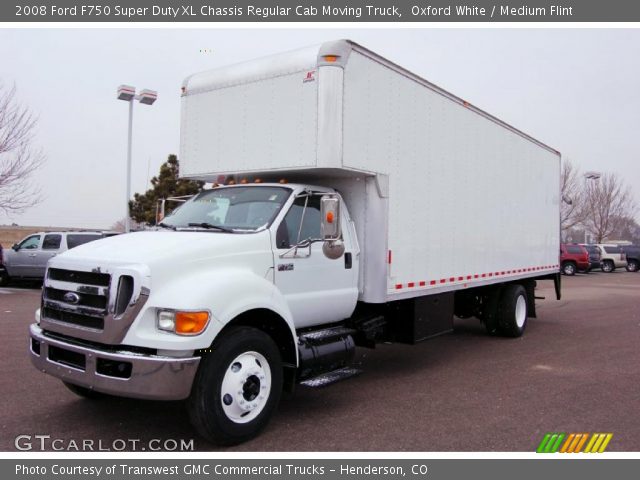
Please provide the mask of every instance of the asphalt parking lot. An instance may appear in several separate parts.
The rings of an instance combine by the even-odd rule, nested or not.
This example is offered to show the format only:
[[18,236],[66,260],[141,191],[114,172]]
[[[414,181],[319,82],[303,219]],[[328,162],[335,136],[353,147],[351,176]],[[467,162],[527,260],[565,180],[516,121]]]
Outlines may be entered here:
[[[640,451],[640,294],[640,274],[617,271],[611,274],[593,273],[563,279],[563,299],[555,302],[551,282],[542,282],[537,294],[547,298],[539,301],[538,319],[530,319],[525,335],[518,339],[488,337],[477,320],[456,320],[455,332],[415,346],[383,345],[374,350],[359,350],[358,361],[364,372],[361,376],[323,389],[301,389],[282,400],[277,414],[261,436],[230,451],[534,451],[546,432],[613,432],[608,451]],[[149,402],[121,399],[90,401],[77,398],[58,381],[33,369],[27,355],[27,327],[39,302],[39,289],[23,288],[0,289],[0,318],[4,333],[0,373],[3,407],[0,411],[0,451],[16,451],[14,439],[19,435],[46,435],[63,440],[59,445],[91,439],[108,448],[116,439],[135,439],[145,446],[150,439],[169,440],[193,440],[196,451],[216,449],[193,434],[182,402]]]

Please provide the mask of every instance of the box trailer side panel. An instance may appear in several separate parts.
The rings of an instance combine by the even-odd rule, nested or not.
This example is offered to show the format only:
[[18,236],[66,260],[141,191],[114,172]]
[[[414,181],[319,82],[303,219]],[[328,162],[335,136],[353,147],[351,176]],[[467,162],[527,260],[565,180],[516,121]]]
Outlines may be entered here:
[[464,288],[524,276],[535,276],[545,272],[557,271],[559,246],[559,154],[481,114],[456,102],[393,68],[356,51],[352,51],[344,70],[343,129],[343,167],[351,169],[373,171],[389,175],[388,252],[365,252],[366,255],[388,256],[388,300],[422,293]]

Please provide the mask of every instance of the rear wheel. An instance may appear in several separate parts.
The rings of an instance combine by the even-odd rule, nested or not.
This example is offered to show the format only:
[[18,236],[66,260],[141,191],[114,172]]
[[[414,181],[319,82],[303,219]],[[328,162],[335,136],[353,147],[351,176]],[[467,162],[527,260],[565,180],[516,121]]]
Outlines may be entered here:
[[601,266],[601,270],[606,273],[610,273],[614,271],[615,267],[614,263],[610,260],[607,260],[603,261]]
[[260,330],[248,327],[238,327],[229,331],[216,341],[210,352],[203,356],[192,392],[187,404],[191,422],[202,437],[213,443],[221,445],[231,445],[243,442],[257,435],[267,424],[278,404],[283,384],[282,365],[279,350],[271,338]]
[[521,285],[513,284],[505,287],[500,298],[497,315],[498,324],[500,333],[506,336],[513,337],[518,337],[522,335],[526,328],[528,313],[527,298],[526,289]]
[[575,264],[571,262],[567,262],[562,265],[562,271],[565,275],[572,276],[576,274],[577,269]]
[[5,271],[1,271],[3,272],[0,272],[0,287],[4,287],[8,286],[10,282],[10,278],[9,274]]
[[631,261],[628,261],[626,268],[627,271],[632,272],[637,272],[640,268],[640,264],[638,261],[634,260],[629,260]]

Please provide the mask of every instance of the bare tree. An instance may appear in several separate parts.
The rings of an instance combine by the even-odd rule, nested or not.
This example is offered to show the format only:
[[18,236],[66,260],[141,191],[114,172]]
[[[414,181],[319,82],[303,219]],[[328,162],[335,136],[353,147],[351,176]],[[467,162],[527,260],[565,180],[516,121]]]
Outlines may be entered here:
[[561,222],[561,229],[563,234],[575,227],[583,222],[585,218],[584,199],[584,188],[579,169],[573,165],[569,159],[563,159],[561,174],[561,206],[560,210]]
[[41,202],[40,190],[32,184],[31,177],[42,164],[45,158],[41,150],[34,147],[33,142],[35,127],[37,120],[29,109],[19,104],[15,95],[15,87],[7,89],[0,83],[0,211],[7,213],[19,213]]
[[597,244],[608,238],[611,234],[622,227],[621,223],[635,215],[635,204],[629,189],[617,175],[612,173],[602,174],[599,180],[589,182],[585,188],[585,204],[586,214],[583,222],[586,228],[594,234]]

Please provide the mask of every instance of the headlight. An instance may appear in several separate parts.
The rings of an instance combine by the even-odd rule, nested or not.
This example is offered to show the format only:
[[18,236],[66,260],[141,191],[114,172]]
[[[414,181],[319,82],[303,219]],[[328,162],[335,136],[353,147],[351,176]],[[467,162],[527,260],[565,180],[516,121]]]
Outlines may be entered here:
[[209,311],[185,311],[159,310],[157,316],[157,329],[181,335],[196,335],[201,333],[207,326],[210,316]]

